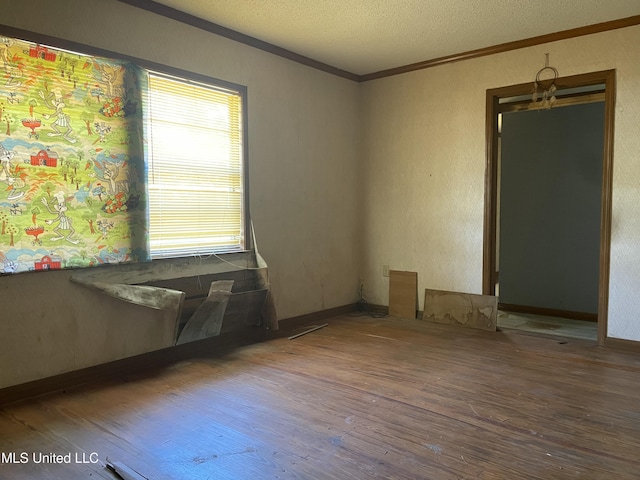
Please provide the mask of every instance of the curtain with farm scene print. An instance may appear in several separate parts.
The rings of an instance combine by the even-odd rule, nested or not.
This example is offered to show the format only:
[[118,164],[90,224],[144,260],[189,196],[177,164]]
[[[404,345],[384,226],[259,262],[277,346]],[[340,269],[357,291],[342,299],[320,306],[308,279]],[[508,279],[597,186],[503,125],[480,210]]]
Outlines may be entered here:
[[29,42],[0,36],[0,178],[0,273],[82,267],[114,263],[149,260],[148,247],[144,154],[142,134],[141,91],[145,76],[137,66],[109,59],[80,55]]

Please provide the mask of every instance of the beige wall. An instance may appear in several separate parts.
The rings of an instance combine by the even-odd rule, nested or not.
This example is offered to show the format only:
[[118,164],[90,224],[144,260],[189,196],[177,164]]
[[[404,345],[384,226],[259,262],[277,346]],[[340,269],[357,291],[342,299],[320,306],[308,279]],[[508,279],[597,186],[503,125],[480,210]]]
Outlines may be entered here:
[[[615,141],[613,217],[609,336],[640,341],[640,324],[635,321],[640,304],[636,294],[640,287],[640,218],[638,214],[640,174],[640,134],[640,64],[637,60],[640,26],[452,64],[374,81],[359,85],[143,11],[113,0],[68,0],[62,3],[43,0],[3,0],[0,23],[80,42],[248,86],[251,210],[260,250],[269,265],[278,318],[285,318],[355,302],[359,278],[364,281],[366,300],[378,304],[388,303],[388,284],[381,267],[418,271],[420,292],[427,288],[481,292],[485,150],[484,137],[485,89],[531,81],[549,51],[552,64],[564,75],[615,68],[618,74]],[[158,348],[164,340],[152,339],[158,317],[142,309],[133,315],[116,300],[104,298],[68,282],[68,271],[0,277],[0,366],[0,388]]]
[[362,161],[364,166],[363,215],[364,261],[362,271],[369,302],[388,304],[388,279],[382,276],[382,264],[389,264],[392,269],[418,271],[419,293],[426,288],[481,293],[485,156],[485,89],[532,81],[538,69],[544,66],[545,53],[550,53],[550,62],[563,76],[610,69],[617,69],[617,99],[615,117],[612,246],[608,336],[640,341],[639,301],[637,293],[640,289],[640,216],[637,211],[640,200],[640,94],[640,46],[640,27],[636,26],[456,63],[369,82],[362,86]]
[[[112,0],[84,0],[56,2],[45,0],[3,0],[0,23],[114,51],[248,86],[250,204],[259,249],[269,266],[277,316],[282,319],[356,302],[357,298],[359,233],[358,224],[358,84],[351,82]],[[151,334],[160,319],[152,312],[122,304],[70,283],[68,271],[0,277],[0,388],[148,351],[165,345]]]

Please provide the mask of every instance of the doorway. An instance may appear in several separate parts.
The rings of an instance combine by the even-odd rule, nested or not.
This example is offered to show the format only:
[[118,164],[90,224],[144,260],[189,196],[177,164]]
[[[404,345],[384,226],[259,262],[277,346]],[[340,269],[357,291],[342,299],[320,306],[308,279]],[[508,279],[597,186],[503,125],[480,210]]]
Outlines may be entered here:
[[[604,102],[604,127],[602,148],[603,152],[601,167],[601,193],[594,234],[599,236],[595,253],[597,257],[597,265],[593,265],[596,277],[593,281],[593,309],[596,311],[598,345],[603,345],[606,337],[607,322],[611,215],[612,156],[615,88],[615,70],[558,78],[556,82],[558,99],[556,105],[564,104],[577,105],[596,101]],[[498,253],[499,237],[500,199],[500,168],[499,115],[505,111],[526,110],[531,108],[531,97],[532,83],[487,90],[486,144],[487,164],[485,183],[485,216],[483,272],[483,294],[496,295],[496,286],[499,282],[498,269],[499,257]]]

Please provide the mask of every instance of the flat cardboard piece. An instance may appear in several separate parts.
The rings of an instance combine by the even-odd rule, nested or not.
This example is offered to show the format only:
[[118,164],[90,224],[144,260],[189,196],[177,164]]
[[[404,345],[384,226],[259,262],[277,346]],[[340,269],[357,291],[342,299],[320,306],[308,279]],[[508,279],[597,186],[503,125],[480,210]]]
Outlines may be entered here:
[[436,323],[456,325],[492,331],[496,331],[498,305],[497,297],[493,296],[433,290],[426,289],[425,294],[423,320]]
[[412,319],[416,319],[417,301],[417,272],[398,271],[389,270],[389,315],[392,316]]

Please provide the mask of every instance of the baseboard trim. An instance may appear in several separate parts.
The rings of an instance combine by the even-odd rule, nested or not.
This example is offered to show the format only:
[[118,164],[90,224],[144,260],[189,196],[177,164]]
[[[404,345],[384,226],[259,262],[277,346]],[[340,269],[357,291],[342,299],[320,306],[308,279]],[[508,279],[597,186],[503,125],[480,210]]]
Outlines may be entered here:
[[164,368],[174,363],[196,357],[213,357],[225,354],[235,347],[245,344],[253,343],[265,338],[265,330],[257,328],[246,331],[235,332],[149,352],[36,380],[0,389],[0,406],[8,404],[27,400],[53,393],[66,391],[80,386],[107,380],[115,380]]
[[364,304],[362,309],[361,310],[366,312],[375,314],[388,315],[389,313],[389,307],[385,305],[371,304]]
[[[213,357],[225,354],[237,346],[256,342],[275,336],[286,335],[286,331],[314,322],[325,320],[332,317],[352,313],[359,310],[367,313],[384,315],[388,315],[388,306],[383,305],[354,303],[285,319],[279,321],[280,330],[268,332],[262,329],[237,332],[192,342],[117,360],[0,389],[0,406],[27,400],[53,393],[62,392],[84,385],[107,380],[114,380],[163,368],[180,361],[198,357]],[[640,342],[636,341],[606,337],[604,346],[640,354]],[[421,311],[417,318],[421,318]]]
[[[384,305],[372,304],[365,304],[363,311],[365,311],[372,314],[389,315],[389,307]],[[415,319],[422,320],[424,312],[421,310],[417,310]]]
[[612,348],[618,350],[639,354],[640,354],[640,341],[636,341],[616,338],[606,337],[604,345],[607,348]]
[[114,380],[159,369],[190,358],[219,356],[240,345],[252,343],[279,336],[279,333],[302,325],[353,312],[357,304],[346,305],[286,319],[279,321],[279,331],[268,331],[260,328],[230,332],[219,336],[170,347],[68,372],[0,389],[0,406],[31,399],[52,393],[61,392],[84,385],[106,380]]
[[498,309],[508,311],[519,313],[525,313],[538,315],[551,316],[570,319],[596,322],[598,321],[598,317],[597,313],[579,312],[532,306],[528,306],[513,304],[498,303]]
[[285,331],[314,322],[316,322],[340,315],[351,313],[357,310],[357,304],[354,303],[315,312],[280,320],[278,321],[279,330]]

